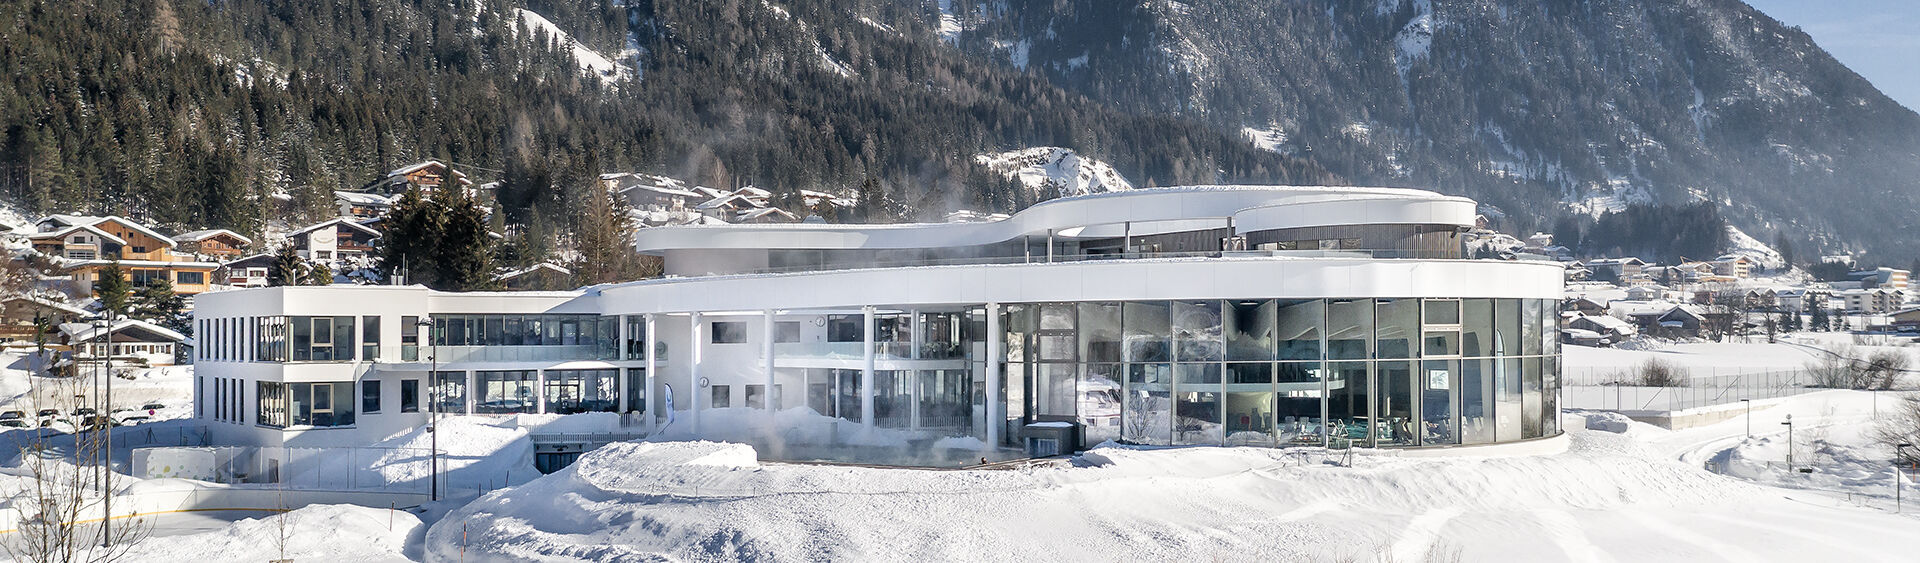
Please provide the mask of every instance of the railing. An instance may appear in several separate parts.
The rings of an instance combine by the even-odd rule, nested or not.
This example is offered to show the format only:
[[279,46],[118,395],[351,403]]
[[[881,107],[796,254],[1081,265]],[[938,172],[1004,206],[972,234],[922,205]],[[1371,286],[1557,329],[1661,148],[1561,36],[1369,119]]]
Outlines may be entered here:
[[[228,484],[268,485],[300,490],[359,491],[429,493],[431,451],[424,448],[302,448],[243,446],[183,446],[139,448],[131,451],[132,475],[142,478],[181,478]],[[449,465],[443,452],[442,470]]]
[[421,354],[416,349],[414,356],[424,361],[425,357],[436,354],[440,363],[467,362],[564,361],[571,360],[611,360],[617,357],[616,350],[603,348],[597,345],[551,346],[440,346],[429,354]]
[[1743,399],[1759,400],[1785,397],[1824,390],[1813,386],[1815,379],[1804,371],[1766,371],[1731,368],[1688,370],[1682,368],[1675,380],[1666,385],[1647,385],[1628,370],[1610,372],[1598,371],[1562,374],[1561,406],[1565,408],[1628,411],[1678,411],[1703,407],[1738,403]]
[[877,260],[852,263],[832,263],[777,266],[729,272],[721,275],[790,273],[857,269],[973,265],[1065,263],[1088,261],[1215,258],[1316,258],[1465,260],[1463,253],[1456,251],[1379,249],[1352,249],[1348,250],[1257,250],[1235,251],[1159,252],[1134,252],[1099,254],[1053,254],[1038,253],[1026,256],[1010,256],[914,259],[906,260]]

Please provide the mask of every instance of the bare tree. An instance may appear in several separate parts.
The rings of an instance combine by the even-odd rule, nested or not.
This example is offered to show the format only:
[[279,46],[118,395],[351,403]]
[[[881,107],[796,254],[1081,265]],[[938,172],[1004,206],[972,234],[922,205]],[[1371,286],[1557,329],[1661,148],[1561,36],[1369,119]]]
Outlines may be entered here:
[[1685,387],[1688,383],[1688,377],[1681,368],[1671,363],[1655,358],[1651,358],[1644,361],[1635,368],[1634,380],[1638,385],[1652,387]]
[[[110,526],[102,524],[113,516],[105,513],[104,496],[110,494],[101,471],[111,471],[111,453],[105,450],[107,425],[94,425],[92,420],[75,419],[74,434],[63,434],[54,428],[39,428],[20,455],[27,479],[7,492],[18,523],[15,532],[0,538],[0,546],[12,559],[37,563],[112,562],[126,559],[132,546],[148,535],[151,526],[141,518],[112,519]],[[49,406],[69,414],[86,405],[89,387],[76,378],[61,380],[41,390],[38,406]],[[71,461],[60,450],[62,436],[72,437]]]
[[1920,396],[1905,396],[1876,424],[1872,431],[1872,437],[1880,444],[1895,452],[1901,465],[1910,467],[1920,463],[1920,449],[1910,448],[1898,448],[1898,444],[1920,444]]

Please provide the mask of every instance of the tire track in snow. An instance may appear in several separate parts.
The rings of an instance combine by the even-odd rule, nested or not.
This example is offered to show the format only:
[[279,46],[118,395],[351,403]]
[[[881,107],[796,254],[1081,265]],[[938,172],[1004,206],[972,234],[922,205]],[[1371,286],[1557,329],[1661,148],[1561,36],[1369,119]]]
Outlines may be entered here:
[[1534,511],[1534,516],[1546,533],[1549,539],[1568,556],[1568,560],[1577,563],[1612,563],[1615,559],[1597,545],[1582,531],[1579,523],[1569,512],[1561,510],[1541,509]]
[[1391,550],[1393,561],[1423,561],[1439,536],[1439,532],[1449,521],[1463,513],[1462,509],[1455,507],[1449,507],[1430,510],[1412,519],[1400,535],[1393,543]]

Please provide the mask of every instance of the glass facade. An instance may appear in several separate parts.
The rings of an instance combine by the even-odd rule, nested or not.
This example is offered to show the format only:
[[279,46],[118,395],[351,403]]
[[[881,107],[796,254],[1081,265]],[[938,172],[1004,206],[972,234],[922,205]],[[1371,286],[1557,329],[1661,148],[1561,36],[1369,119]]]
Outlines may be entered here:
[[1557,435],[1558,350],[1553,303],[1541,299],[1368,299],[1278,300],[1220,300],[1017,304],[1004,306],[1007,437],[1018,437],[1020,424],[1066,420],[1080,425],[1087,445],[1113,438],[1143,444],[1310,445],[1412,447],[1502,442]]

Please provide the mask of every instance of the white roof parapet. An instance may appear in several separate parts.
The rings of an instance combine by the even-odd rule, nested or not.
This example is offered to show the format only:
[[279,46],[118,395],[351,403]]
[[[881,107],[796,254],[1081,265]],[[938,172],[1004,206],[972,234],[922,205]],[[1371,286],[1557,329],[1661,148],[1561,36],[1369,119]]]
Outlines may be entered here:
[[1389,188],[1270,186],[1194,186],[1142,189],[1068,197],[1042,202],[1002,220],[985,222],[864,225],[800,223],[788,224],[685,226],[644,229],[636,233],[636,247],[643,253],[659,254],[669,250],[792,248],[816,249],[891,248],[927,248],[992,244],[1049,232],[1064,238],[1122,237],[1123,230],[1138,235],[1191,230],[1233,219],[1240,231],[1353,224],[1435,224],[1472,227],[1476,203],[1471,200],[1422,190]]

